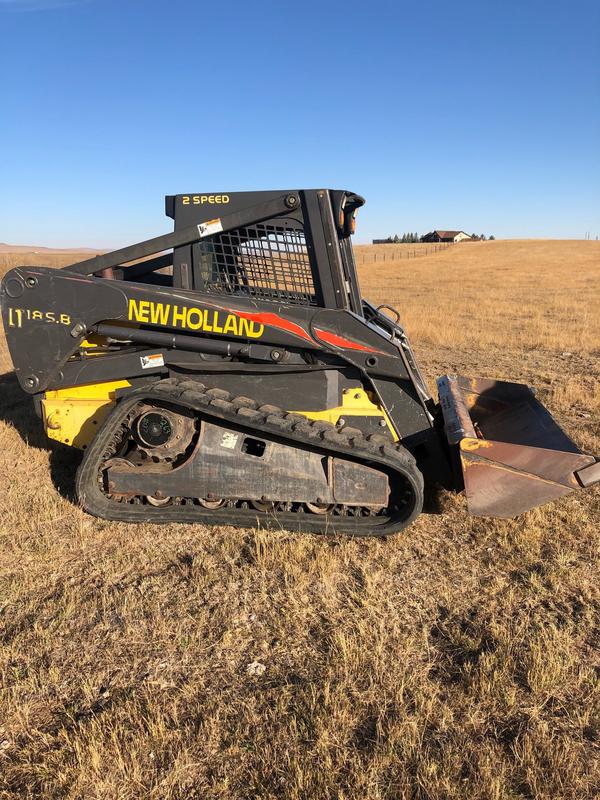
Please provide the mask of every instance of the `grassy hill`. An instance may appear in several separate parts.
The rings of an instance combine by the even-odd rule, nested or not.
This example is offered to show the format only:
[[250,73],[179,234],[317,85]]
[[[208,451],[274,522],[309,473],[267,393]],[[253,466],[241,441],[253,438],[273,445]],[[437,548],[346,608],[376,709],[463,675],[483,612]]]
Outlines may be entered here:
[[[445,493],[438,513],[424,514],[404,535],[379,541],[197,526],[133,526],[92,519],[72,504],[76,453],[50,444],[12,375],[6,351],[0,354],[0,472],[4,475],[0,543],[0,798],[32,797],[182,799],[433,798],[494,800],[592,798],[600,794],[600,490],[583,492],[509,521],[468,518],[463,497]],[[595,242],[500,241],[460,245],[409,260],[374,262],[367,253],[358,258],[364,296],[398,307],[429,380],[448,372],[516,379],[532,384],[565,429],[585,450],[600,453],[600,244]]]

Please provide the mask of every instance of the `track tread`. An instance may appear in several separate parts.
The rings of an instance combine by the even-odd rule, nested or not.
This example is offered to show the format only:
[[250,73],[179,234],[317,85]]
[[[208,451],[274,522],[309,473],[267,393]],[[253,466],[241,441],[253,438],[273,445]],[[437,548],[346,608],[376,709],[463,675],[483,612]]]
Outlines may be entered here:
[[[341,428],[323,420],[311,420],[301,415],[270,405],[261,406],[250,397],[236,396],[222,389],[207,389],[202,383],[189,379],[168,378],[132,392],[120,401],[108,417],[85,454],[77,474],[76,486],[78,498],[86,510],[99,517],[126,521],[189,522],[197,521],[209,524],[278,527],[298,530],[368,536],[382,536],[397,532],[412,522],[422,508],[423,480],[412,455],[399,443],[391,443],[379,434],[364,435],[358,428]],[[258,512],[222,508],[213,511],[188,503],[177,506],[155,507],[112,502],[100,491],[97,478],[100,466],[122,435],[122,425],[128,413],[142,398],[182,406],[222,422],[244,427],[256,435],[262,433],[287,440],[291,443],[316,447],[327,455],[340,456],[346,455],[354,460],[408,474],[416,496],[415,508],[408,518],[375,525],[370,530],[365,528],[365,519],[355,519],[351,516],[334,518],[287,512],[277,517]]]

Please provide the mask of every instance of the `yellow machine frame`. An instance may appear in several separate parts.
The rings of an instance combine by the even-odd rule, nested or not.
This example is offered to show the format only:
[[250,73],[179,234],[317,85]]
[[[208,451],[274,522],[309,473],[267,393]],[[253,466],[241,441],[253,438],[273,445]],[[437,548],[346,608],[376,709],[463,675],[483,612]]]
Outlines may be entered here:
[[114,404],[117,390],[132,385],[126,380],[119,380],[94,384],[89,384],[46,392],[41,404],[45,430],[48,437],[61,443],[81,449],[85,449],[95,436],[96,431]]
[[[131,386],[127,379],[93,384],[89,384],[46,392],[42,401],[42,414],[46,433],[48,437],[63,444],[81,449],[86,449],[115,402],[117,390]],[[398,437],[386,412],[374,403],[367,391],[358,387],[344,390],[342,394],[342,405],[318,411],[293,411],[310,419],[327,421],[335,425],[342,419],[354,417],[378,417],[390,431],[396,442]]]
[[393,436],[394,442],[399,439],[388,416],[384,409],[374,403],[369,393],[361,387],[344,389],[342,395],[342,405],[320,411],[293,411],[310,419],[327,421],[337,426],[339,420],[354,416],[361,417],[379,417],[386,425],[381,428],[387,427]]

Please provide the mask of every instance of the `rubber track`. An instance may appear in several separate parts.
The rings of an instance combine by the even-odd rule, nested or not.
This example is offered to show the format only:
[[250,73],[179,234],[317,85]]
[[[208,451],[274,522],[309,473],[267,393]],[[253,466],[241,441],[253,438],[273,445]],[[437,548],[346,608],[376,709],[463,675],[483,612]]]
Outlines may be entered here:
[[[85,453],[77,474],[76,488],[79,501],[89,513],[102,518],[132,522],[199,522],[210,525],[256,526],[332,534],[337,533],[364,536],[383,536],[398,532],[411,523],[421,511],[423,497],[423,480],[413,457],[405,448],[376,435],[366,436],[358,429],[350,428],[340,429],[330,423],[310,420],[305,417],[268,405],[260,406],[250,398],[233,396],[221,389],[207,389],[199,382],[187,379],[168,378],[148,387],[136,390],[120,401],[108,417]],[[401,509],[396,517],[383,516],[359,517],[309,514],[291,511],[272,513],[250,509],[230,508],[208,509],[190,503],[160,507],[122,503],[109,499],[102,491],[98,477],[103,464],[123,436],[123,424],[129,413],[142,400],[165,402],[197,412],[202,418],[244,429],[254,436],[260,435],[319,451],[325,455],[352,459],[376,467],[385,467],[388,472],[397,472],[410,482],[415,496],[414,509]]]

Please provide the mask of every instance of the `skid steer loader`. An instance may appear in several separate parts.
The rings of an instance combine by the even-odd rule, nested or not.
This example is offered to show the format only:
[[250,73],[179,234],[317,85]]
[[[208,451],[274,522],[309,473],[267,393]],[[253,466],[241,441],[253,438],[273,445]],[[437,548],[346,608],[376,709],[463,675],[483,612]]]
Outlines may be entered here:
[[397,313],[385,307],[375,308],[360,295],[350,239],[363,198],[345,190],[292,190],[167,196],[165,213],[174,220],[174,232],[60,269],[20,266],[6,274],[1,290],[3,321],[16,374],[22,388],[32,396],[49,438],[84,451],[76,479],[77,499],[91,514],[114,520],[277,526],[296,530],[384,536],[408,526],[422,510],[424,483],[466,491],[470,512],[506,518],[600,480],[600,462],[579,450],[524,384],[447,375],[438,380],[439,402],[430,396]]

